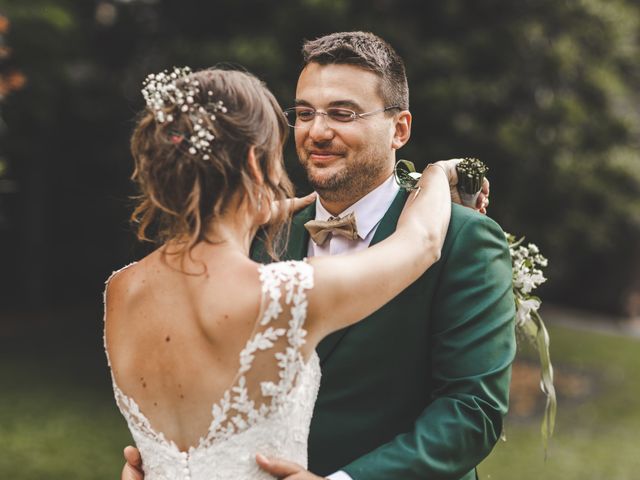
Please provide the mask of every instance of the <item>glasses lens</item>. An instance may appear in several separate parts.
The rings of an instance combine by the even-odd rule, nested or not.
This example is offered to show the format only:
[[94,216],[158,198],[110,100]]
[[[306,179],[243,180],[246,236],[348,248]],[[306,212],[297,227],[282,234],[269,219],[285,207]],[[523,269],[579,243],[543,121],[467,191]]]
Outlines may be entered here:
[[296,116],[298,121],[305,122],[312,121],[316,114],[316,112],[314,109],[306,107],[296,107]]
[[308,107],[293,107],[285,110],[284,113],[288,124],[293,127],[299,127],[303,123],[309,122],[313,120],[317,112],[313,109]]
[[295,108],[288,108],[283,111],[286,121],[289,126],[295,127],[296,119],[296,115]]
[[327,111],[327,116],[332,120],[343,123],[349,122],[353,121],[356,117],[356,113],[351,110],[339,108],[328,108]]

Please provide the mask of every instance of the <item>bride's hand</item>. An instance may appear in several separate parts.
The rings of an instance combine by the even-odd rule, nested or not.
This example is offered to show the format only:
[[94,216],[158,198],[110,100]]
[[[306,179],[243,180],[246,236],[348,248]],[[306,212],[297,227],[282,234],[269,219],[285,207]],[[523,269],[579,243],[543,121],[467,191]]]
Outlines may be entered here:
[[317,196],[316,192],[312,192],[305,196],[300,198],[296,197],[292,199],[288,199],[287,201],[289,204],[289,208],[291,208],[294,213],[306,207],[314,202]]
[[294,213],[306,207],[315,201],[317,194],[313,192],[303,197],[298,197],[287,199],[283,201],[273,201],[271,204],[271,211],[272,217],[277,215],[280,208],[284,208],[288,211],[290,211]]
[[[456,166],[464,159],[450,159],[436,162],[433,164],[443,169],[449,181],[452,202],[464,206],[457,188],[458,180]],[[484,178],[481,191],[478,196],[476,204],[474,207],[470,207],[482,214],[486,214],[489,203],[490,183],[488,179]],[[429,166],[426,168],[434,168]]]
[[489,204],[490,184],[489,180],[485,177],[483,180],[482,188],[477,200],[476,204],[475,209],[481,213],[487,215],[487,209]]

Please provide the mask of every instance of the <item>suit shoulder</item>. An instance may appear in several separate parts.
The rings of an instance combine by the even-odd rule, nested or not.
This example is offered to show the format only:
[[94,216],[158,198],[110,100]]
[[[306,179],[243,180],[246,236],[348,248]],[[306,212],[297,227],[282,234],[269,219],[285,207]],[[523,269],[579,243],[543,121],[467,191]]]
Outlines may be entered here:
[[488,216],[479,213],[471,209],[453,203],[450,224],[444,245],[467,240],[472,242],[474,238],[491,237],[506,245],[506,237],[504,232],[500,225],[494,220]]
[[503,231],[500,225],[490,217],[479,213],[473,209],[456,204],[452,204],[452,209],[449,232],[447,233],[453,233],[462,228],[468,228],[471,226],[482,226],[482,227],[502,232]]

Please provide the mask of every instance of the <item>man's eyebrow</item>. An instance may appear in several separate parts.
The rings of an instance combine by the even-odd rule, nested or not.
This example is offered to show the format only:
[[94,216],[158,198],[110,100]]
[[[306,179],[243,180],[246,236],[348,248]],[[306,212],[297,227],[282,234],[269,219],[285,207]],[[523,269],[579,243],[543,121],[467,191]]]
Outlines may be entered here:
[[334,107],[349,108],[353,110],[362,110],[362,109],[358,103],[352,100],[336,100],[338,101],[334,101],[330,102],[329,107]]
[[[347,108],[358,111],[363,110],[358,103],[352,100],[348,100],[338,100],[330,102],[328,106],[330,108]],[[307,106],[315,109],[308,101],[300,99],[296,99],[294,103],[296,107],[297,106]]]

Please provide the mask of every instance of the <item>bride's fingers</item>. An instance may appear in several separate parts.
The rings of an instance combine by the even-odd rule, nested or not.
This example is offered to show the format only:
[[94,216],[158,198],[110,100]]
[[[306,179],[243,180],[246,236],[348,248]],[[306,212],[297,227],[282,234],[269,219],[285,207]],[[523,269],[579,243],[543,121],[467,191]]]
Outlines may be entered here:
[[476,202],[475,209],[477,210],[488,207],[489,203],[489,196],[482,191],[478,193],[478,196]]
[[289,199],[291,209],[292,208],[293,212],[297,212],[297,211],[302,209],[314,202],[316,198],[316,192],[312,192],[304,197],[298,198]]
[[475,210],[481,213],[486,215],[487,213],[487,209],[489,205],[489,196],[482,192],[480,192],[477,199],[475,207]]
[[314,192],[300,198],[297,197],[288,199],[281,201],[276,201],[272,202],[271,207],[271,212],[273,216],[278,213],[280,208],[285,208],[287,212],[291,212],[294,213],[304,208],[314,202],[316,198],[317,194]]
[[293,462],[275,458],[268,458],[261,454],[256,454],[256,462],[262,469],[279,478],[283,478],[305,470],[303,467]]
[[446,174],[449,181],[450,186],[453,187],[457,185],[458,179],[456,167],[463,159],[459,158],[455,159],[441,160],[435,163],[442,167]]
[[484,177],[481,191],[488,197],[490,194],[490,182],[488,178]]

